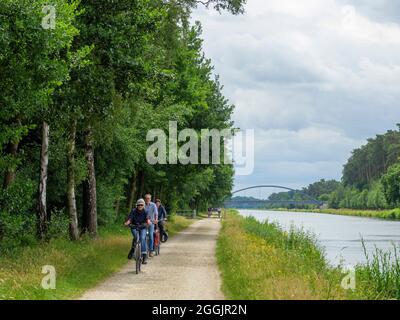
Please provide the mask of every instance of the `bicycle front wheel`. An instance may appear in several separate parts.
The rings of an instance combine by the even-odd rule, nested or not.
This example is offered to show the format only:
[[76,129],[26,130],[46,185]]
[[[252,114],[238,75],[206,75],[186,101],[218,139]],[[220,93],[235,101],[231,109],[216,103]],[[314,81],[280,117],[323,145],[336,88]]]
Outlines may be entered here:
[[136,274],[138,274],[140,272],[141,268],[141,247],[139,242],[136,246],[135,252],[136,266]]

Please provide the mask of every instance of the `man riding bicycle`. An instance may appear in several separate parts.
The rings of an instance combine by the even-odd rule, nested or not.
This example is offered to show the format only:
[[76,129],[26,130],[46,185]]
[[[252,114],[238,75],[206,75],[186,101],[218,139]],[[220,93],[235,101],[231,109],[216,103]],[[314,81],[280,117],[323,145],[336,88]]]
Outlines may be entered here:
[[145,209],[149,217],[151,223],[149,225],[149,249],[150,253],[149,256],[152,257],[154,253],[154,232],[155,226],[158,222],[158,212],[157,207],[155,203],[151,201],[151,193],[150,195],[149,193],[145,195]]
[[126,226],[130,226],[132,234],[134,238],[131,251],[129,253],[128,258],[131,259],[133,255],[135,239],[139,237],[141,245],[142,259],[142,263],[146,264],[147,251],[146,236],[147,230],[147,226],[150,225],[150,219],[146,210],[145,209],[145,202],[143,199],[139,199],[136,204],[136,208],[133,209],[130,214],[127,221],[125,223]]

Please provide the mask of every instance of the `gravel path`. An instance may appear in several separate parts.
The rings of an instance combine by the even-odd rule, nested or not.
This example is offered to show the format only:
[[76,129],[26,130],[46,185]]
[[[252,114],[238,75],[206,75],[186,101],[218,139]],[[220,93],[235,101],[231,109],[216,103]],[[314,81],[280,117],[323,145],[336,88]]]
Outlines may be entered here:
[[203,219],[196,222],[161,246],[161,255],[150,258],[147,265],[142,265],[142,272],[136,275],[134,271],[134,260],[130,261],[121,271],[115,274],[96,287],[86,292],[81,298],[85,300],[145,300],[149,299],[162,300],[206,300],[225,299],[220,289],[221,282],[216,263],[215,253],[216,241],[221,222],[217,219]]

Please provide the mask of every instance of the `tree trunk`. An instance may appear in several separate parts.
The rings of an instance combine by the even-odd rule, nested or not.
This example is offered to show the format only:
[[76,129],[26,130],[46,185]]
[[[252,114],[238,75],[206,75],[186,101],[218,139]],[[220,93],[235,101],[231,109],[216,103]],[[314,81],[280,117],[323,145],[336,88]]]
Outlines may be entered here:
[[144,171],[142,170],[141,169],[139,173],[140,179],[139,177],[140,184],[139,193],[137,197],[138,198],[143,198],[144,194]]
[[133,207],[135,198],[136,190],[136,180],[137,174],[136,176],[136,171],[135,171],[132,176],[130,186],[130,190],[129,190],[127,206],[129,211],[131,211]]
[[67,179],[68,183],[67,184],[68,211],[69,217],[69,231],[70,239],[74,241],[79,239],[78,221],[77,214],[76,200],[75,183],[75,158],[76,124],[76,120],[71,124],[70,133],[68,140],[68,158]]
[[85,156],[88,168],[88,177],[84,183],[84,213],[85,229],[93,236],[97,236],[97,203],[96,184],[96,180],[94,159],[94,155],[93,138],[92,130],[89,126],[85,139]]
[[[5,189],[14,182],[16,176],[15,169],[13,168],[9,168],[6,173],[4,179],[3,184],[3,188]],[[12,143],[10,142],[7,147],[7,153],[13,158],[15,158],[17,154],[19,143]]]
[[47,187],[48,169],[49,155],[48,151],[49,147],[49,125],[45,122],[43,122],[42,127],[42,145],[41,149],[40,170],[39,192],[38,199],[38,205],[37,212],[38,222],[37,229],[38,235],[40,239],[44,239],[46,235],[47,231],[48,218],[46,201],[47,199]]

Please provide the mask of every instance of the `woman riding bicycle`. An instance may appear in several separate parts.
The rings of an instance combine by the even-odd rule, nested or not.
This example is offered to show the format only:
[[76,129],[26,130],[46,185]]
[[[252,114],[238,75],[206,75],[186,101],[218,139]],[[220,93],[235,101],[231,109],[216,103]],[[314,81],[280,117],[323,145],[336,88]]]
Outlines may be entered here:
[[[146,212],[145,207],[145,202],[143,199],[139,199],[136,204],[136,208],[133,209],[130,214],[127,221],[125,223],[126,226],[130,226],[132,234],[135,240],[138,236],[140,237],[142,257],[142,263],[146,265],[147,250],[146,237],[147,227],[150,223],[150,219]],[[131,258],[134,252],[134,245],[132,245],[132,248],[127,258]]]

